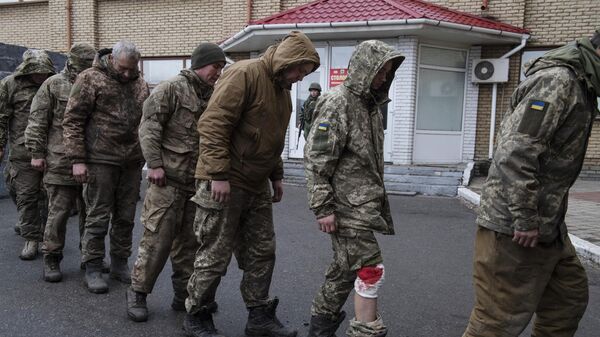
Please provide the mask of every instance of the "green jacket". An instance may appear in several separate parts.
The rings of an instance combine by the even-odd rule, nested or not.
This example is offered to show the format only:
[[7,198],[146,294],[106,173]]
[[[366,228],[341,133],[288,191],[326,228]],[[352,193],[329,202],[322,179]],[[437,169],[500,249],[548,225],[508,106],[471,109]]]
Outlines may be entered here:
[[300,112],[299,119],[304,123],[303,127],[303,131],[305,139],[306,139],[311,128],[314,111],[318,98],[318,97],[309,96],[303,104]]
[[23,56],[23,61],[17,68],[14,73],[0,81],[0,149],[5,149],[5,146],[8,142],[10,149],[9,159],[29,162],[31,159],[31,155],[24,145],[25,141],[25,130],[27,125],[33,98],[40,86],[30,80],[27,75],[36,74],[46,74],[51,75],[55,73],[53,64],[46,52],[39,50],[27,50]]
[[[375,40],[362,42],[353,54],[349,64],[349,75],[343,84],[334,88],[325,94],[318,100],[313,118],[313,123],[304,151],[305,170],[308,180],[308,192],[309,206],[318,218],[335,214],[338,227],[342,227],[380,232],[386,234],[394,234],[393,223],[384,184],[384,164],[383,149],[384,133],[381,106],[389,102],[388,91],[395,72],[404,58],[385,43]],[[386,82],[377,92],[373,92],[370,87],[375,75],[389,59],[393,61],[393,69],[390,73]]]
[[195,192],[194,177],[195,169],[198,156],[198,146],[199,138],[197,130],[197,122],[206,107],[213,90],[212,86],[205,84],[192,70],[182,70],[180,74],[166,81],[161,82],[153,91],[149,98],[144,102],[142,119],[139,131],[140,142],[143,154],[149,168],[163,167],[167,177],[167,184],[173,186]]
[[72,165],[66,156],[63,141],[63,131],[62,122],[69,95],[75,76],[66,67],[62,72],[51,77],[44,82],[33,99],[27,127],[25,131],[25,145],[31,153],[33,159],[46,159],[47,168],[43,178],[46,183],[61,185],[78,185],[72,175]]
[[[526,78],[512,95],[510,107],[502,123],[488,177],[483,189],[477,222],[481,226],[512,236],[514,230],[525,231],[538,228],[540,235],[539,242],[550,242],[565,235],[567,231],[564,220],[567,209],[568,191],[579,175],[584,159],[593,122],[598,112],[596,95],[586,83],[585,74],[579,69],[570,64],[550,59],[541,58],[526,66]],[[599,65],[600,57],[596,57]]]

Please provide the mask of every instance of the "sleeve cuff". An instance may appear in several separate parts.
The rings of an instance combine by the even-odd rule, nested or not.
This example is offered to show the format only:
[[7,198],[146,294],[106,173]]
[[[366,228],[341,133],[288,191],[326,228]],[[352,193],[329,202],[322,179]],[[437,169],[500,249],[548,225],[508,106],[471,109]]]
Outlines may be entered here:
[[534,229],[538,229],[540,226],[540,222],[539,218],[535,217],[536,218],[524,219],[515,219],[514,224],[514,230],[519,231],[529,231]]
[[313,211],[317,218],[322,218],[330,215],[334,213],[336,209],[335,205],[331,204],[327,204],[314,209],[313,210]]
[[223,181],[228,180],[228,174],[224,173],[220,173],[218,174],[210,174],[211,181],[212,180],[219,181]]
[[154,169],[160,167],[164,167],[162,159],[155,159],[153,160],[148,160],[147,163],[148,168]]
[[33,159],[44,159],[46,158],[46,154],[44,153],[38,152],[35,152],[31,153],[32,160]]

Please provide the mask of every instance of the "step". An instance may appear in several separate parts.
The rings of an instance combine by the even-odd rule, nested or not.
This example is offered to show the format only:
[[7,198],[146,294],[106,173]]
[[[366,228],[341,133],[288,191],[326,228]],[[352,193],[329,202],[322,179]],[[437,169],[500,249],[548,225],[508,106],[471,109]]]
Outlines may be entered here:
[[458,185],[454,186],[440,185],[418,184],[406,183],[399,183],[385,182],[386,190],[392,192],[396,191],[401,192],[415,192],[419,194],[428,195],[442,196],[455,197],[457,194]]

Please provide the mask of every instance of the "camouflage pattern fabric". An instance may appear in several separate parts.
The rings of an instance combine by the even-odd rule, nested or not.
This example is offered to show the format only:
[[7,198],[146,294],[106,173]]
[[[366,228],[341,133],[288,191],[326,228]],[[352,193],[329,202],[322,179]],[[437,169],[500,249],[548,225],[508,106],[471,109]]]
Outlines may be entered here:
[[[47,191],[49,207],[48,218],[45,228],[42,249],[43,255],[53,255],[62,259],[66,232],[67,222],[72,210],[76,205],[78,198],[83,205],[82,192],[82,187],[79,185],[58,185],[45,183],[45,186]],[[85,209],[80,210],[79,225],[80,237],[83,233],[82,228],[85,223]]]
[[25,240],[41,242],[43,238],[44,228],[46,221],[48,210],[48,203],[46,193],[42,183],[43,173],[32,168],[30,162],[15,161],[11,161],[10,166],[10,180],[9,185],[14,187],[16,194],[16,200],[19,217],[20,234]]
[[132,241],[132,233],[137,202],[139,198],[140,184],[142,173],[142,166],[138,162],[129,166],[120,165],[88,164],[88,181],[84,186],[83,194],[87,210],[87,216],[82,243],[82,263],[99,258],[105,258],[105,237],[108,232],[110,221],[110,255],[119,258],[127,258],[131,255]]
[[304,121],[304,126],[303,131],[305,139],[306,139],[309,132],[312,124],[313,116],[314,111],[318,97],[309,96],[303,104],[300,114],[299,119]]
[[383,323],[381,316],[378,315],[377,319],[375,321],[366,323],[358,321],[355,319],[350,320],[349,326],[346,332],[347,336],[352,337],[363,337],[382,336],[386,336],[388,329]]
[[238,267],[244,272],[240,287],[243,300],[248,308],[269,304],[269,292],[275,260],[275,238],[272,214],[272,203],[269,186],[266,182],[259,193],[251,193],[243,189],[232,186],[229,204],[224,205],[211,199],[210,181],[199,181],[196,194],[191,200],[198,205],[194,223],[194,230],[200,247],[197,252],[194,264],[194,271],[188,283],[188,297],[185,303],[188,313],[194,314],[208,310],[215,302],[216,290],[222,276],[226,274],[227,269],[233,253],[238,261]]
[[45,159],[47,167],[44,176],[44,182],[49,184],[66,185],[77,185],[72,175],[72,165],[66,156],[63,141],[63,117],[72,86],[78,73],[90,67],[96,50],[87,44],[78,43],[71,48],[66,65],[62,72],[47,79],[42,85],[33,99],[27,127],[25,131],[25,145],[34,159]]
[[[593,122],[598,112],[596,95],[588,89],[579,72],[569,64],[551,60],[539,59],[526,67],[526,78],[513,93],[510,106],[502,123],[487,180],[483,188],[477,224],[501,233],[512,235],[514,230],[523,231],[538,229],[540,233],[539,242],[550,242],[566,236],[567,229],[564,220],[567,209],[568,190],[579,174],[583,163]],[[600,64],[600,57],[595,58]]]
[[329,267],[325,275],[325,281],[319,290],[312,303],[311,314],[324,316],[331,320],[335,320],[351,292],[354,288],[354,282],[357,276],[356,272],[363,266],[372,266],[383,262],[380,249],[376,239],[372,231],[366,231],[342,228],[335,233],[331,234],[332,246],[334,254],[333,261]]
[[187,296],[187,283],[193,271],[195,254],[199,246],[194,235],[193,224],[196,211],[196,204],[189,200],[195,193],[170,186],[160,187],[154,184],[150,184],[145,197],[141,220],[144,227],[144,232],[139,246],[138,253],[132,272],[132,287],[136,292],[151,293],[157,279],[170,255],[173,272],[171,276],[175,297],[183,301]]
[[149,95],[148,86],[141,76],[125,82],[113,68],[112,63],[109,59],[110,50],[102,50],[96,57],[92,67],[79,74],[71,90],[64,116],[63,125],[63,138],[65,153],[72,163],[92,163],[122,165],[140,164],[144,161],[139,143],[138,129],[142,113],[142,106],[144,101]]
[[32,81],[28,75],[39,74],[53,75],[55,71],[51,60],[46,52],[39,50],[27,50],[24,54],[23,61],[17,68],[14,73],[5,78],[0,81],[0,149],[4,149],[8,141],[10,148],[9,160],[30,161],[31,155],[24,146],[25,140],[24,134],[30,112],[31,105],[33,98],[40,86]]
[[[383,122],[380,106],[389,102],[387,97],[390,85],[396,70],[404,58],[389,46],[379,41],[365,41],[358,46],[352,56],[349,66],[349,75],[343,84],[324,94],[317,102],[312,130],[308,135],[307,143],[304,150],[305,171],[308,179],[308,190],[309,206],[318,218],[335,213],[340,227],[368,230],[389,234],[395,233],[383,181]],[[386,83],[375,93],[370,88],[370,84],[381,67],[389,60],[393,60],[393,68]]]
[[149,168],[163,167],[167,178],[167,184],[190,191],[195,192],[194,181],[194,175],[198,154],[198,148],[199,136],[197,130],[197,122],[206,107],[213,90],[211,86],[206,83],[192,71],[186,69],[172,79],[160,83],[145,102],[143,108],[143,115],[139,131],[142,150]]

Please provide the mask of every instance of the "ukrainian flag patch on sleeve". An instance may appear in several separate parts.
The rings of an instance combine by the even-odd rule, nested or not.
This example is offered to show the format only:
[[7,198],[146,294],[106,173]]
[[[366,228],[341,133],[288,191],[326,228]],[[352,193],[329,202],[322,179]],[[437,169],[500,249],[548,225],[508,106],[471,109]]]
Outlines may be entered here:
[[330,127],[330,124],[328,123],[320,123],[318,126],[318,130],[323,131],[328,131]]
[[531,104],[530,108],[534,110],[541,111],[545,110],[546,102],[542,101],[532,101]]
[[533,99],[527,102],[526,108],[524,112],[521,120],[518,127],[517,131],[521,133],[529,135],[533,137],[537,137],[541,134],[544,129],[543,125],[542,125],[547,111],[550,106],[550,103],[545,101]]

